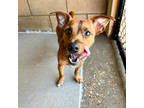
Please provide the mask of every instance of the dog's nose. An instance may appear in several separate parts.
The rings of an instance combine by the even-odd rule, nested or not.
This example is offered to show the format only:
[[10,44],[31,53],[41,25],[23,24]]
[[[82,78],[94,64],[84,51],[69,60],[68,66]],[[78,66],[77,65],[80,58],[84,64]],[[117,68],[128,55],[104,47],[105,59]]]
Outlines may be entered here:
[[70,43],[68,47],[69,52],[71,53],[75,53],[79,51],[79,45],[76,43]]

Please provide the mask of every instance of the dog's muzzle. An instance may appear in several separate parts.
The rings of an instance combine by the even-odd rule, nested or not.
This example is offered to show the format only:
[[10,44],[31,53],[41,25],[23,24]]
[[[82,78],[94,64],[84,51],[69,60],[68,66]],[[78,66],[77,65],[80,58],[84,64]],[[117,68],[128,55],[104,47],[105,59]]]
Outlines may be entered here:
[[90,55],[90,52],[88,47],[86,46],[84,46],[84,50],[83,53],[79,54],[74,53],[70,53],[69,58],[69,60],[70,64],[75,65],[76,65],[84,58]]

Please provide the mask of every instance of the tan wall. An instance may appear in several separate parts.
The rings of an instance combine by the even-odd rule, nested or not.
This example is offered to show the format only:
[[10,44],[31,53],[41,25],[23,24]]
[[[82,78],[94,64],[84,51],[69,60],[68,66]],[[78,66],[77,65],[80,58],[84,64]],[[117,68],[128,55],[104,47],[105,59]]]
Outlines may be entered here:
[[108,0],[18,0],[18,16],[19,14],[18,21],[18,30],[21,31],[31,30],[36,31],[40,30],[41,31],[55,31],[55,28],[57,24],[56,21],[55,16],[53,16],[49,15],[50,12],[58,10],[62,10],[68,12],[72,10],[76,13],[75,17],[86,19],[92,16],[102,14],[106,14],[107,4]]

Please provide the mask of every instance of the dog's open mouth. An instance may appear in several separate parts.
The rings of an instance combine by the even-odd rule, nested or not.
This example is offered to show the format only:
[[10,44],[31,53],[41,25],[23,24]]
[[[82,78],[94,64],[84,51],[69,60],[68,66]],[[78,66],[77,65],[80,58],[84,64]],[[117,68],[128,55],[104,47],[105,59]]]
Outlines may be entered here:
[[86,57],[90,55],[90,52],[88,47],[86,46],[84,46],[84,50],[83,53],[79,54],[70,54],[69,56],[69,60],[70,64],[75,65],[77,65],[80,61],[81,60]]

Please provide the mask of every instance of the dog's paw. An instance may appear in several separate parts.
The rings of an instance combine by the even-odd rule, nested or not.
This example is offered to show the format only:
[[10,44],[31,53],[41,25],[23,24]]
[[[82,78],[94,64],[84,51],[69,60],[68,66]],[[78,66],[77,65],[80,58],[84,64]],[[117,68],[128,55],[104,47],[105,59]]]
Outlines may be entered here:
[[80,77],[75,77],[75,79],[78,83],[82,83],[83,81],[83,79],[79,76]]
[[64,82],[64,80],[63,79],[59,79],[57,82],[57,87],[62,86]]
[[63,85],[64,84],[57,84],[57,87],[59,87]]

